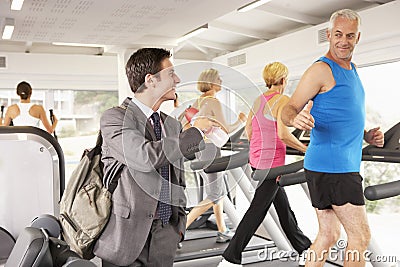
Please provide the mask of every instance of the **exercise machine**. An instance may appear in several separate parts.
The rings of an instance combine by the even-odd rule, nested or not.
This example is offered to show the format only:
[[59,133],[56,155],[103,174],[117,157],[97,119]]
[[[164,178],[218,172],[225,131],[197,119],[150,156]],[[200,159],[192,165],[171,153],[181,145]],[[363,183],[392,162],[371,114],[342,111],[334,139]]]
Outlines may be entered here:
[[[242,264],[246,264],[246,266],[265,266],[278,259],[278,253],[272,253],[280,250],[289,251],[293,250],[286,238],[281,229],[275,212],[275,217],[268,214],[262,224],[270,236],[272,240],[257,235],[253,236],[245,250],[242,254]],[[233,178],[235,182],[242,190],[250,202],[254,194],[255,188],[250,179],[248,161],[248,146],[239,145],[234,154],[215,159],[209,166],[204,166],[204,162],[194,161],[191,165],[192,168],[202,170],[207,173],[226,171],[229,177]],[[216,264],[221,260],[221,256],[227,245],[228,244],[219,244],[215,243],[215,238],[212,238],[208,241],[201,239],[191,239],[183,241],[183,248],[178,250],[174,266],[195,266]],[[229,218],[234,217],[232,224],[237,225],[239,222],[237,216],[228,215],[236,213],[231,210],[232,204],[224,203],[224,209],[227,213]],[[275,177],[287,172],[286,168],[278,168],[271,169],[276,175]],[[295,171],[302,168],[302,164],[297,164],[290,172]],[[231,149],[235,146],[233,143],[229,145]],[[272,205],[270,210],[275,211]],[[296,166],[301,165],[300,168]]]
[[[400,122],[391,128],[384,134],[385,140],[385,144],[383,148],[379,148],[373,145],[369,145],[362,149],[362,161],[368,161],[392,163],[400,163]],[[400,194],[400,180],[366,187],[364,191],[364,196],[369,200],[377,200],[397,196]],[[289,174],[285,174],[280,177],[279,184],[281,186],[285,186],[303,183],[306,182],[305,176],[303,171],[298,171],[300,172]],[[384,255],[381,250],[377,242],[372,237],[368,250],[373,253],[369,255],[371,263],[374,267],[388,266],[388,263],[382,262],[378,260],[379,255]],[[298,166],[299,168],[302,162],[298,162]],[[336,262],[336,264],[341,264],[341,262]]]
[[61,234],[61,227],[56,217],[48,214],[44,214],[34,219],[29,227],[26,227],[20,234],[4,267],[95,267],[95,264],[87,260],[81,259],[78,254],[72,251],[67,244],[59,238]]
[[64,156],[61,148],[57,141],[47,132],[35,127],[25,126],[5,126],[0,128],[0,145],[2,152],[0,155],[0,182],[2,185],[0,189],[0,226],[4,228],[9,234],[0,234],[0,250],[4,252],[3,260],[9,256],[10,250],[14,245],[15,241],[24,229],[39,214],[51,214],[58,217],[59,211],[59,203],[65,184]]

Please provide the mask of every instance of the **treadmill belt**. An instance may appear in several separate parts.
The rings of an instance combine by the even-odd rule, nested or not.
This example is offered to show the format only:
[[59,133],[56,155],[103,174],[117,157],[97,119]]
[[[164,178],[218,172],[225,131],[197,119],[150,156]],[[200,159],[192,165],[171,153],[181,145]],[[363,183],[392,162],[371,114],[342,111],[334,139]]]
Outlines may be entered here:
[[[173,266],[176,267],[216,267],[222,259],[222,256],[214,256],[212,257],[208,257],[185,261],[175,262]],[[245,267],[297,267],[299,266],[297,261],[288,261],[276,259],[272,261],[265,261],[246,264],[241,264]],[[337,265],[327,262],[324,265],[324,267],[336,267],[341,265]]]
[[183,247],[177,250],[176,256],[175,258],[175,262],[183,261],[213,256],[222,255],[223,252],[228,245],[228,243],[215,243],[216,237],[210,237],[206,238],[202,238],[189,240],[186,240],[182,243]]
[[[224,252],[229,243],[216,243],[216,235],[212,235],[209,237],[203,238],[199,238],[186,240],[182,242],[183,247],[177,250],[177,253],[175,259],[175,263],[179,262],[192,260],[201,258],[219,256]],[[248,245],[243,253],[243,258],[245,258],[247,254],[255,254],[249,256],[253,257],[258,255],[260,250],[265,250],[265,247],[272,249],[276,248],[274,242],[257,236],[253,236]]]
[[[210,257],[202,258],[186,261],[179,262],[175,262],[173,266],[176,267],[216,267],[222,259],[222,256],[213,256],[215,257]],[[268,266],[275,267],[299,267],[298,262],[288,261],[281,261],[277,259],[276,260],[270,261],[265,261],[253,263],[245,264],[241,264],[245,267],[270,267]],[[323,267],[334,267],[334,265],[325,264],[325,266]]]
[[[173,267],[194,267],[198,266],[207,267],[216,267],[222,258],[222,254],[228,245],[230,243],[216,243],[216,231],[205,229],[195,229],[187,231],[187,233],[182,248],[177,250],[174,264]],[[273,241],[254,235],[242,255],[242,265],[248,267],[274,266],[283,267],[297,267],[299,263],[295,260],[286,258],[281,259],[277,258],[278,253],[272,253],[272,251],[278,251]],[[339,266],[327,262],[323,267],[328,267]],[[269,253],[268,259],[262,259],[262,258],[267,250]]]

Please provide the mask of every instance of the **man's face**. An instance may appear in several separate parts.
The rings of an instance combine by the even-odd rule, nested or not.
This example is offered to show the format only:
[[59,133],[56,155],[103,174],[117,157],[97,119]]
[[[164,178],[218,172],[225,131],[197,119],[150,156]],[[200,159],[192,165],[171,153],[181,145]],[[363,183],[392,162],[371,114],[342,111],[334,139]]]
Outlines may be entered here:
[[170,100],[174,100],[176,97],[175,93],[176,87],[176,86],[180,81],[179,77],[175,74],[174,68],[171,62],[167,57],[166,59],[165,59],[161,62],[161,66],[162,70],[156,75],[154,92],[158,98],[162,101]]
[[338,59],[345,60],[351,60],[351,59],[355,46],[358,42],[360,37],[360,33],[358,31],[358,25],[356,20],[349,20],[342,17],[338,17],[334,23],[331,32],[328,31],[328,38],[330,42],[330,50],[333,56]]

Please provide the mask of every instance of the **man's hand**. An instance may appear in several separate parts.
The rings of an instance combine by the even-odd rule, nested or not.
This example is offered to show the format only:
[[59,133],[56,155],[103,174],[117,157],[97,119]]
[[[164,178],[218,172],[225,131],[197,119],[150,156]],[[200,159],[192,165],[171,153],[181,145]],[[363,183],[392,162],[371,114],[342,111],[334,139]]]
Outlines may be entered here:
[[214,124],[213,121],[205,117],[195,117],[194,119],[193,117],[192,123],[191,121],[192,126],[196,127],[204,133],[208,133],[211,129]]
[[293,124],[292,122],[293,127],[294,127],[301,130],[310,130],[314,127],[314,123],[315,121],[313,117],[310,113],[311,109],[313,105],[313,101],[311,100],[309,100],[307,104],[297,115],[293,120]]
[[368,130],[370,131],[365,131],[364,136],[365,141],[370,144],[379,147],[383,147],[384,143],[384,136],[383,132],[379,130],[380,128],[381,127],[377,127],[375,128]]

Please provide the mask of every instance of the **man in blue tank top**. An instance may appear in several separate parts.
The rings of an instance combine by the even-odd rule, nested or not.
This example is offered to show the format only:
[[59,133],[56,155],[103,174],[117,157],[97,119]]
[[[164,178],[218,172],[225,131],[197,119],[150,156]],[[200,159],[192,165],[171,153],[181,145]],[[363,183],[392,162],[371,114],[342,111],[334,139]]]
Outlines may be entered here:
[[332,14],[327,34],[330,45],[327,54],[321,58],[306,70],[290,100],[283,110],[282,119],[286,125],[295,127],[302,130],[311,130],[310,143],[305,155],[304,166],[312,203],[316,209],[319,225],[319,231],[314,243],[311,245],[306,266],[323,266],[330,248],[336,243],[340,236],[340,228],[342,224],[346,232],[348,241],[345,253],[357,250],[360,257],[346,257],[344,265],[359,266],[365,266],[364,252],[367,248],[370,240],[370,232],[365,207],[362,185],[362,178],[359,173],[360,169],[363,138],[370,144],[382,147],[384,142],[384,136],[378,127],[368,131],[364,130],[365,118],[365,101],[364,90],[357,73],[355,65],[351,62],[353,51],[360,38],[360,16],[352,10],[344,9]]

